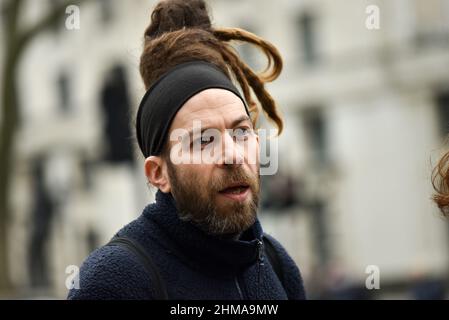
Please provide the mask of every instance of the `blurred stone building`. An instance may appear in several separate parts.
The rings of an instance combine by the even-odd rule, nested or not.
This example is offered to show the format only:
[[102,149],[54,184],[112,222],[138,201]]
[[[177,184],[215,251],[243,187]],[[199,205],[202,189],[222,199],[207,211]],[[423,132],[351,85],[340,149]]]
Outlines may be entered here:
[[[14,211],[10,236],[12,247],[10,252],[12,279],[24,296],[66,296],[66,266],[79,265],[92,250],[108,241],[118,229],[139,215],[145,204],[152,200],[145,181],[141,159],[135,148],[133,125],[135,110],[144,91],[138,71],[138,62],[141,51],[142,37],[153,3],[145,1],[102,1],[85,1],[80,8],[80,29],[68,30],[65,26],[66,15],[48,32],[42,34],[29,49],[20,67],[19,83],[21,112],[21,126],[16,145],[18,160],[14,167],[13,200]],[[24,15],[29,23],[51,9],[53,2],[41,0],[28,2]]]
[[[415,297],[413,284],[419,279],[435,279],[444,283],[448,278],[448,225],[432,205],[430,176],[433,164],[443,150],[449,119],[449,0],[384,1],[280,0],[210,0],[212,15],[217,26],[238,26],[249,30],[275,43],[284,57],[284,71],[279,80],[268,86],[284,115],[285,131],[279,140],[279,170],[276,176],[264,176],[260,214],[265,230],[279,238],[300,266],[311,297]],[[10,231],[11,278],[25,296],[44,295],[65,298],[66,266],[80,264],[90,251],[104,243],[122,226],[136,217],[152,198],[143,174],[143,159],[136,148],[133,122],[137,106],[144,93],[138,70],[142,39],[154,1],[92,0],[82,5],[80,30],[66,30],[63,21],[37,39],[25,56],[20,68],[21,129],[16,145],[18,160],[14,165],[13,198],[14,217]],[[32,21],[49,8],[51,1],[38,0],[28,2],[25,21]],[[366,268],[371,265],[379,267],[381,291],[365,290]],[[241,46],[238,51],[256,68],[263,68],[263,58],[250,47]],[[379,9],[379,29],[369,29],[366,24],[371,4]]]

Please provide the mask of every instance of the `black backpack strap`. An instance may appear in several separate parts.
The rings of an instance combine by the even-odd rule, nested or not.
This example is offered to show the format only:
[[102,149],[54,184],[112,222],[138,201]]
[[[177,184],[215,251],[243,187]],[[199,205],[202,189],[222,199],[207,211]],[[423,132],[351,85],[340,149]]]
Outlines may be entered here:
[[263,238],[264,240],[264,244],[265,252],[272,267],[277,276],[285,290],[284,277],[284,276],[279,256],[272,242],[268,236],[264,234]]
[[151,278],[154,282],[155,287],[156,291],[156,300],[168,300],[168,294],[165,286],[157,267],[145,250],[140,244],[133,240],[127,237],[117,236],[106,245],[116,245],[120,246],[125,249],[130,251],[136,255],[140,259]]

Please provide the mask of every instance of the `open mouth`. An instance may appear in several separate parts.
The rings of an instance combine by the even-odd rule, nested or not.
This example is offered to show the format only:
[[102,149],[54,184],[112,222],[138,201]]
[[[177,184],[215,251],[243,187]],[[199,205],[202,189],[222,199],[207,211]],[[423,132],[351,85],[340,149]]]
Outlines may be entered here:
[[226,193],[237,194],[241,193],[245,191],[249,188],[249,186],[245,184],[234,184],[218,192],[222,193]]
[[234,200],[241,201],[245,200],[248,194],[250,189],[249,185],[243,183],[239,183],[237,184],[233,184],[222,190],[218,192],[220,194]]

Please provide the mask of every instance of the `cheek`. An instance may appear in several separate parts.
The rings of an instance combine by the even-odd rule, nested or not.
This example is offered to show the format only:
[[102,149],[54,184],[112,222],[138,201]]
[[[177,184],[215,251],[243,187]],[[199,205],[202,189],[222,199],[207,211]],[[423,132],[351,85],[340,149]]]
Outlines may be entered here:
[[190,164],[192,165],[187,165],[187,166],[186,170],[189,178],[195,181],[200,181],[203,183],[209,181],[213,167],[213,165],[203,164]]
[[259,144],[258,139],[255,138],[248,141],[248,143],[245,147],[245,157],[246,163],[250,166],[255,166],[255,168],[259,168],[260,158],[260,148]]
[[258,176],[259,174],[259,164],[254,164],[252,165],[248,165],[251,172],[254,176]]
[[256,137],[248,146],[248,150],[246,156],[247,164],[250,170],[255,176],[259,176],[260,162],[260,147],[258,137]]

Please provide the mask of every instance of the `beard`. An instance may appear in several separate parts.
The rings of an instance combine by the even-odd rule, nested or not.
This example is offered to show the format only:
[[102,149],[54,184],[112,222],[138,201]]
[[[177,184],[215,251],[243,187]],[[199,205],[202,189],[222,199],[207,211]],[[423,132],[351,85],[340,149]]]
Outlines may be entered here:
[[[184,221],[189,221],[208,234],[225,238],[238,238],[240,234],[253,225],[256,220],[259,198],[260,184],[259,168],[257,174],[248,174],[242,166],[234,167],[230,166],[222,176],[210,179],[209,181],[201,183],[202,179],[193,172],[188,170],[181,172],[168,160],[168,173],[171,184],[171,192],[175,200],[180,219]],[[221,205],[217,202],[217,198],[220,197],[219,192],[231,184],[238,182],[243,182],[249,186],[250,192],[244,201],[235,201],[231,200]]]

